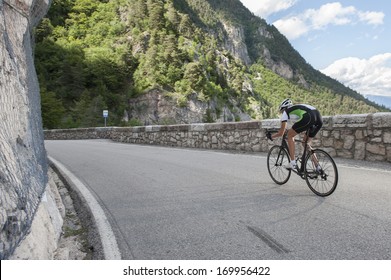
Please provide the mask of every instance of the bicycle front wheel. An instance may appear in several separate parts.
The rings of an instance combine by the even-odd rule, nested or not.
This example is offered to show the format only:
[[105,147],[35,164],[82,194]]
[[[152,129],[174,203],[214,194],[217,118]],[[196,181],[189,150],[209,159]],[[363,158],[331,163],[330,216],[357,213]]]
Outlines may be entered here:
[[[308,153],[305,164],[305,179],[308,185],[312,192],[319,196],[327,196],[333,193],[337,187],[338,181],[338,171],[335,163],[331,156],[326,152],[320,149],[315,149],[312,153]],[[320,170],[316,165],[317,162],[320,167]]]
[[288,154],[286,150],[280,146],[277,145],[272,147],[269,151],[267,158],[267,165],[268,171],[270,175],[274,182],[280,185],[285,184],[289,179],[291,174],[291,170],[286,169],[284,166],[288,164],[289,164],[290,160]]

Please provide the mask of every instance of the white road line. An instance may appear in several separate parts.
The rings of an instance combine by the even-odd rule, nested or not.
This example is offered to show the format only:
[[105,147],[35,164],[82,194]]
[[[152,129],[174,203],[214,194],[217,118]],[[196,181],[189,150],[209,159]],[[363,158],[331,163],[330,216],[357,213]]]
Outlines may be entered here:
[[66,179],[68,183],[72,183],[79,191],[87,203],[95,220],[96,225],[100,236],[103,248],[104,254],[106,260],[120,260],[121,256],[116,239],[114,233],[106,216],[103,210],[97,201],[92,194],[84,184],[71,172],[62,164],[53,158],[49,156],[49,159],[57,168]]

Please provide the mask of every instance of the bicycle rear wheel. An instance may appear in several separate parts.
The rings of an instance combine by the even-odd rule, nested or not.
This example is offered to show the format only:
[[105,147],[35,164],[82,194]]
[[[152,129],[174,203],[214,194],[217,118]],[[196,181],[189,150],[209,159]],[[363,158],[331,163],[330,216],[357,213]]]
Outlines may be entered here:
[[[308,153],[305,164],[305,179],[308,185],[312,192],[319,196],[327,196],[333,193],[337,187],[338,181],[338,171],[335,163],[331,156],[326,152],[320,149],[315,149],[312,154]],[[317,169],[312,158],[315,155],[321,169],[322,170],[317,170]]]
[[274,182],[280,185],[285,184],[289,179],[291,174],[291,170],[286,169],[284,166],[288,164],[290,161],[287,151],[283,148],[281,146],[275,145],[269,151],[267,158],[267,165],[268,171],[270,175]]

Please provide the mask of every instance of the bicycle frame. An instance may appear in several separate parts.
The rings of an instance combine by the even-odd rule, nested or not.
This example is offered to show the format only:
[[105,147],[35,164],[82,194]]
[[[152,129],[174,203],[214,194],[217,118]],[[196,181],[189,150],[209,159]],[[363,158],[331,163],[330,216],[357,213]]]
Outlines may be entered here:
[[[300,161],[300,165],[298,170],[293,170],[295,169],[291,170],[296,173],[304,179],[304,175],[305,161],[307,154],[308,150],[313,154],[312,148],[308,146],[308,140],[309,130],[307,130],[305,136],[306,134],[306,140],[303,142],[301,143],[304,143],[304,150],[301,157]],[[287,131],[286,131],[283,136],[282,139],[282,146],[288,151],[288,155],[290,154],[289,147],[286,140],[287,136]],[[298,142],[302,142],[300,141],[295,141]],[[298,161],[297,164],[299,164]]]

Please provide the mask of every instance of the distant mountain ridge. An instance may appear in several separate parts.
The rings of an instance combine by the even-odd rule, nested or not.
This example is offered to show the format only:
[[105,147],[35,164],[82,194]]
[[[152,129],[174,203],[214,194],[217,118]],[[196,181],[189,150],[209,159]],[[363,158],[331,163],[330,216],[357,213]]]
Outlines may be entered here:
[[369,101],[359,94],[311,67],[278,30],[250,12],[239,0],[114,0],[110,1],[88,0],[54,0],[48,16],[36,30],[36,65],[41,87],[44,126],[48,128],[97,126],[102,123],[102,109],[109,109],[109,125],[171,124],[180,123],[233,121],[277,117],[277,105],[284,97],[291,97],[294,101],[315,104],[325,115],[374,112],[387,109]]

